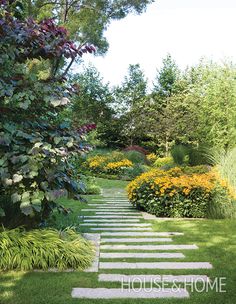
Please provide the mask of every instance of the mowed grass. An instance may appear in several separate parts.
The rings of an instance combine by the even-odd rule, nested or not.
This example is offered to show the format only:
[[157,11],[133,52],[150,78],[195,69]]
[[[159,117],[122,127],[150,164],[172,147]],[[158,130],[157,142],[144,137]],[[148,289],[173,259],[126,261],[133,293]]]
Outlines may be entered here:
[[[171,221],[150,221],[153,225],[154,230],[159,232],[164,231],[183,232],[184,236],[173,236],[173,244],[195,244],[199,246],[199,250],[186,250],[180,251],[185,254],[186,259],[175,259],[174,261],[184,261],[209,262],[213,264],[214,269],[190,270],[128,270],[108,270],[100,271],[100,273],[150,274],[205,274],[213,279],[216,277],[225,277],[226,287],[225,285],[226,293],[222,293],[211,291],[199,293],[194,291],[189,299],[152,299],[142,300],[128,299],[110,300],[72,299],[71,294],[72,288],[76,287],[95,288],[99,287],[116,288],[121,288],[120,283],[114,283],[98,282],[98,273],[86,273],[82,272],[62,273],[30,272],[0,272],[0,304],[7,304],[72,304],[80,303],[83,304],[100,304],[104,303],[115,304],[135,304],[163,303],[172,304],[178,303],[195,304],[232,304],[236,303],[236,296],[235,292],[236,282],[236,222],[232,220],[175,220]],[[126,182],[121,181],[108,181],[99,179],[98,183],[104,188],[125,188]],[[76,216],[87,204],[79,204],[77,201],[69,200],[63,202],[69,207],[73,209]],[[125,261],[130,261],[134,262],[139,260],[122,259]],[[170,259],[166,260],[160,259],[154,261],[173,261]],[[117,258],[113,261],[119,261]]]

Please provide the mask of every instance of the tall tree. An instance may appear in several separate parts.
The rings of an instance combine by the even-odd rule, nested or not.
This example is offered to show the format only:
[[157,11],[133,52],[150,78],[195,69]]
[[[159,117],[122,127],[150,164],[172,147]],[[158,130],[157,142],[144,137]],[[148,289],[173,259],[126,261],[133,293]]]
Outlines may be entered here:
[[222,148],[226,149],[234,147],[236,144],[236,102],[235,104],[236,96],[236,66],[229,62],[225,62],[221,65],[210,62],[201,62],[194,70],[195,80],[187,97],[187,101],[190,109],[197,119],[198,122],[193,135],[197,138],[198,142],[211,147]]
[[179,77],[179,71],[178,67],[175,62],[172,58],[170,54],[168,54],[163,60],[161,69],[157,72],[157,75],[153,84],[154,86],[154,93],[156,93],[163,98],[171,96],[175,89],[175,85]]
[[72,82],[78,84],[79,92],[77,96],[74,100],[72,108],[72,114],[75,121],[79,121],[81,123],[86,123],[93,122],[97,124],[102,123],[109,119],[112,113],[111,105],[113,101],[112,93],[108,83],[105,84],[101,75],[95,67],[90,65],[90,66],[84,68],[84,70],[79,74],[75,74],[72,78]]
[[96,0],[22,0],[25,6],[28,15],[38,19],[46,18],[54,18],[57,20],[58,24],[66,26],[69,30],[72,38],[76,40],[81,44],[88,43],[92,44],[97,47],[98,53],[103,53],[107,51],[108,47],[108,43],[103,34],[112,20],[118,20],[126,17],[128,14],[133,13],[140,14],[145,11],[148,4],[154,2],[154,0]]
[[136,127],[136,119],[137,117],[136,112],[139,108],[140,104],[147,94],[147,80],[139,64],[130,65],[128,69],[128,75],[124,79],[121,85],[115,89],[116,103],[116,108],[118,111],[120,117],[123,124],[123,129],[121,133],[127,140],[126,145],[129,144],[131,145],[134,144],[136,138],[140,136],[138,129]]
[[116,104],[117,107],[120,108],[121,113],[123,113],[127,112],[133,107],[142,99],[146,96],[147,92],[147,80],[139,64],[135,64],[133,65],[129,65],[128,70],[128,74],[124,77],[124,81],[121,84],[121,85],[115,88]]
[[95,67],[90,65],[83,70],[80,74],[77,74],[72,77],[72,82],[78,84],[79,93],[73,100],[73,104],[68,114],[72,117],[74,122],[77,122],[77,124],[95,123],[97,127],[96,129],[98,140],[99,138],[103,144],[108,144],[108,132],[110,135],[110,129],[115,111],[112,107],[113,100],[113,96],[112,91],[108,83],[104,83],[103,79],[98,71]]

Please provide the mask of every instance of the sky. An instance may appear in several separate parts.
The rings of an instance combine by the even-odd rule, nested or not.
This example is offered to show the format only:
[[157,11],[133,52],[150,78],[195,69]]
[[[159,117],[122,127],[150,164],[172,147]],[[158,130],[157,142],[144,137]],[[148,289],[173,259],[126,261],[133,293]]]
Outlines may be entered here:
[[108,51],[104,57],[91,57],[91,55],[86,55],[84,59],[86,65],[90,63],[94,65],[99,71],[103,77],[105,82],[110,82],[111,85],[118,85],[127,73],[128,65],[139,63],[150,83],[154,80],[157,71],[161,66],[162,60],[169,52],[181,69],[183,69],[188,66],[197,64],[202,57],[206,57],[221,62],[225,57],[236,62],[236,0],[157,0],[147,8],[146,12],[140,15],[130,15],[124,19],[117,21],[112,21],[105,34],[110,46]]

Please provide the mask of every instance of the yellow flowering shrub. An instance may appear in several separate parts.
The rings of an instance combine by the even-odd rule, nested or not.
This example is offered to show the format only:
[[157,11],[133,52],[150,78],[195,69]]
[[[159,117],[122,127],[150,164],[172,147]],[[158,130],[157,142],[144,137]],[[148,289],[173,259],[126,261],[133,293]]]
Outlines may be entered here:
[[157,160],[158,156],[154,153],[151,153],[146,156],[146,157],[148,161],[152,164]]
[[133,163],[127,159],[123,159],[123,160],[115,162],[110,162],[106,165],[104,169],[108,172],[111,173],[117,173],[118,170],[119,172],[122,168],[126,168],[134,166],[133,165]]
[[[213,171],[201,173],[195,173],[193,169],[187,170],[176,167],[167,171],[155,169],[141,175],[132,181],[127,187],[129,199],[133,205],[148,212],[152,213],[158,216],[169,217],[205,217],[207,213],[209,205],[213,199],[215,186],[218,181],[216,173]],[[196,170],[198,172],[201,168],[197,167]],[[227,186],[222,184],[222,188]]]
[[119,173],[126,168],[129,168],[133,166],[133,163],[129,160],[124,158],[123,154],[115,151],[110,154],[103,156],[94,156],[87,159],[86,164],[89,170],[93,171],[91,172],[102,173],[117,174]]
[[90,170],[96,171],[97,172],[101,170],[104,166],[106,163],[107,162],[106,157],[102,156],[97,156],[99,155],[95,156],[94,156],[87,159],[86,164]]

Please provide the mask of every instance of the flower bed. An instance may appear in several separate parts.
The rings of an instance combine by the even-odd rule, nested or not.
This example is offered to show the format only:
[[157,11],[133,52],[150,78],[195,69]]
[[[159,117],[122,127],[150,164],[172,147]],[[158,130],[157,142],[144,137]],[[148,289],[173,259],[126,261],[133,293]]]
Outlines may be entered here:
[[118,152],[114,152],[108,155],[100,156],[99,155],[88,158],[85,165],[86,167],[87,165],[88,169],[94,173],[103,173],[108,174],[115,175],[123,173],[125,169],[133,167],[134,164],[131,161],[124,157],[123,153]]
[[190,171],[188,167],[186,169],[176,168],[166,171],[155,169],[141,175],[131,182],[128,186],[128,195],[131,202],[136,207],[161,217],[193,217],[200,218],[207,217],[208,211],[214,201],[216,185],[222,189],[223,188],[225,193],[228,193],[227,185],[220,184],[217,175],[214,171],[208,172],[207,171],[203,173],[203,168],[196,167],[196,174],[192,167]]

